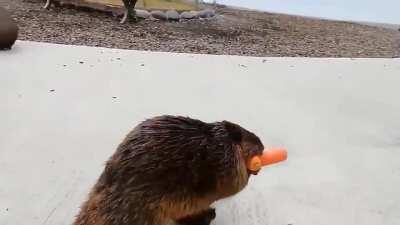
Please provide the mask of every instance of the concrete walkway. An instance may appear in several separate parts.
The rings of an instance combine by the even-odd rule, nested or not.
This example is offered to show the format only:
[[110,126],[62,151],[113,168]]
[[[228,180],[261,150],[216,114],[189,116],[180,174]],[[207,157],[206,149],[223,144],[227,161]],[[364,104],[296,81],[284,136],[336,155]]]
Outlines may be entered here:
[[233,198],[218,203],[216,225],[399,225],[400,219],[400,59],[353,59],[258,58],[227,56],[211,56],[131,51],[25,42],[19,41],[12,51],[0,53],[0,225],[69,225],[91,186],[101,171],[105,162],[128,131],[145,118],[161,114],[179,114],[210,121],[225,119],[237,122],[258,134],[267,145],[288,147],[290,159],[285,163],[271,167],[252,179],[247,189]]

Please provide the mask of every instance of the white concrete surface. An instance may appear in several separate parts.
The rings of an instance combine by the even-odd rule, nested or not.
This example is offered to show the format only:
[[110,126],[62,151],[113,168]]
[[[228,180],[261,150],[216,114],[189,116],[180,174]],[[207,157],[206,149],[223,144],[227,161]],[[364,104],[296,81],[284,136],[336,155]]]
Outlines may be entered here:
[[89,189],[101,171],[104,163],[128,131],[140,121],[150,116],[162,114],[176,114],[187,115],[207,121],[226,119],[239,123],[258,134],[266,145],[285,146],[289,151],[289,161],[265,170],[251,181],[247,189],[238,195],[217,204],[217,218],[214,224],[225,225],[396,225],[400,223],[400,59],[354,59],[259,58],[156,53],[44,44],[18,41],[14,50],[0,54],[0,225],[67,225],[71,223]]

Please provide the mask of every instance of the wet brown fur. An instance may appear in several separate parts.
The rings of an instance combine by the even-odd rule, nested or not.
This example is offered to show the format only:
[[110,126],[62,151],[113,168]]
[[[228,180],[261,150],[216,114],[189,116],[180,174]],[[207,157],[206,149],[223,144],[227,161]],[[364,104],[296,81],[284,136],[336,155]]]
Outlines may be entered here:
[[7,10],[1,7],[0,8],[0,50],[7,50],[11,49],[18,37],[18,33],[19,29],[16,22],[15,21]]
[[258,137],[240,126],[226,121],[211,123],[205,123],[201,121],[185,117],[175,116],[159,116],[142,122],[130,132],[119,146],[114,154],[108,161],[102,174],[93,188],[76,219],[74,225],[165,225],[170,220],[174,220],[179,224],[208,224],[215,216],[215,212],[209,207],[213,202],[233,195],[241,191],[247,184],[250,174],[246,169],[245,162],[248,158],[256,154],[261,154],[263,146]]

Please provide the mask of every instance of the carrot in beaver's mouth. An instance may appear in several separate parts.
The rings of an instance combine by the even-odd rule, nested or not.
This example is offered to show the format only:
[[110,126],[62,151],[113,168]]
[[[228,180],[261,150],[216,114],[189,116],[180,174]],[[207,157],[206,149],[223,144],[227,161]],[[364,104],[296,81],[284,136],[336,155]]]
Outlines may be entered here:
[[253,157],[248,161],[247,166],[248,170],[255,172],[259,171],[263,166],[265,166],[283,161],[287,159],[287,151],[284,149],[266,149],[268,150],[264,150],[262,155]]

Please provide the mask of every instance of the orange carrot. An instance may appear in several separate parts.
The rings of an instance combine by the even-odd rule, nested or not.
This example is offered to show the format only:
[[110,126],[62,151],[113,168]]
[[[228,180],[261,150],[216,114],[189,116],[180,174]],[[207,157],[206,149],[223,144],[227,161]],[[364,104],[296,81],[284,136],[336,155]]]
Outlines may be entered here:
[[284,149],[267,149],[269,150],[264,150],[263,154],[260,156],[255,156],[250,159],[247,165],[248,169],[252,171],[257,171],[261,169],[264,166],[277,163],[283,161],[287,159],[287,151]]

